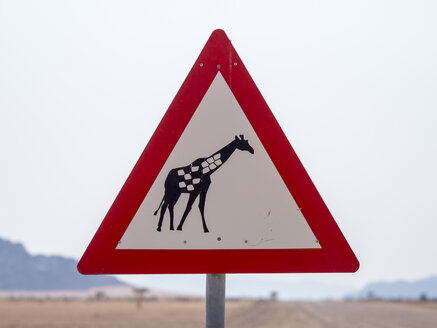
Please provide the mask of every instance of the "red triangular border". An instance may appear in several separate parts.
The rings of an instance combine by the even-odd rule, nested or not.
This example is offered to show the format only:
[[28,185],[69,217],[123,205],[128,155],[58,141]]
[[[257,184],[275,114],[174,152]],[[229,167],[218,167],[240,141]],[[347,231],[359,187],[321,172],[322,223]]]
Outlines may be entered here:
[[[358,270],[359,263],[276,120],[224,31],[214,30],[187,77],[156,130],[78,264],[78,270],[85,274],[193,273],[254,273],[307,272],[354,272]],[[288,188],[322,247],[321,249],[208,250],[117,250],[116,247],[176,144],[217,73],[218,68],[223,76]]]

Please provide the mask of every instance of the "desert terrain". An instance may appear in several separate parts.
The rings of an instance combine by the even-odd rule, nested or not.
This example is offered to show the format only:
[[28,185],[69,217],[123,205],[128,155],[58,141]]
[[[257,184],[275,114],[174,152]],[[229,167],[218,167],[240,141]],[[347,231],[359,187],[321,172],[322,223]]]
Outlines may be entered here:
[[[333,327],[339,328],[346,327],[380,327],[389,328],[416,327],[420,328],[437,327],[437,302],[310,302],[248,301],[227,301],[226,308],[226,327],[230,328],[263,327],[269,328],[284,327],[306,328]],[[158,327],[162,328],[177,327],[204,327],[204,302],[200,300],[180,301],[150,301],[144,302],[139,306],[133,301],[93,301],[29,300],[1,300],[0,305],[0,328],[49,327],[82,327],[86,328],[97,327]]]

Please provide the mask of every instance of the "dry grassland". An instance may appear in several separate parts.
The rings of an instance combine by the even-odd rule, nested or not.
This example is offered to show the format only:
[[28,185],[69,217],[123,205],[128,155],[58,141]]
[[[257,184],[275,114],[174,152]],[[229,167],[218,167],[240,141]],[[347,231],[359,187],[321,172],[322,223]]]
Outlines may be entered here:
[[[329,328],[358,327],[365,328],[369,327],[400,328],[407,327],[416,328],[437,328],[437,303],[400,303],[378,302],[304,302],[228,301],[226,305],[226,328],[253,328],[262,327],[275,328],[279,327],[314,328],[325,327]],[[54,327],[81,327],[85,328],[98,327],[114,328],[119,327],[158,327],[162,328],[175,327],[204,327],[204,303],[200,301],[183,302],[179,301],[163,301],[145,302],[139,309],[134,302],[122,301],[118,302],[88,301],[0,301],[0,328]]]

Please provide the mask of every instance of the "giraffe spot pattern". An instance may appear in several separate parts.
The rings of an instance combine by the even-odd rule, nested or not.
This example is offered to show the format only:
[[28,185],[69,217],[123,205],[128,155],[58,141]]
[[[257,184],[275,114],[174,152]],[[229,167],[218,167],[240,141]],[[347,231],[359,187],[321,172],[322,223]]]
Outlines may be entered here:
[[212,170],[216,169],[218,167],[223,164],[220,158],[221,158],[221,154],[219,153],[213,156],[208,158],[204,161],[201,164],[202,168],[202,173],[205,174]]
[[192,177],[192,173],[198,172],[201,165],[202,171],[200,173],[205,174],[217,168],[223,164],[221,160],[221,155],[222,154],[218,153],[206,159],[202,162],[200,166],[191,166],[187,171],[183,169],[179,169],[177,172],[178,176],[183,177],[184,181],[179,182],[179,188],[188,190],[186,191],[191,191],[195,189],[193,185],[196,185],[200,183],[201,179]]
[[[195,189],[193,185],[196,185],[200,183],[201,179],[199,178],[195,178],[193,179],[192,173],[195,173],[199,171],[200,167],[201,166],[192,166],[188,169],[190,170],[184,169],[179,169],[177,172],[178,176],[183,177],[184,181],[179,182],[178,187],[179,185],[179,189],[183,189],[188,191],[192,191]],[[209,171],[209,169],[207,161],[205,161],[202,163],[205,168]]]

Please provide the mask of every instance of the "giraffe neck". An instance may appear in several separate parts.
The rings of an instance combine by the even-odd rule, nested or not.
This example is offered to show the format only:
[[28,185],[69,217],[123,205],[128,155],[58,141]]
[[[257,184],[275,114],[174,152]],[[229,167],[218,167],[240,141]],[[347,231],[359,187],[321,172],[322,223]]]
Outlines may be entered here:
[[237,140],[233,140],[233,141],[212,155],[212,157],[216,156],[219,154],[220,154],[220,158],[223,165],[226,162],[236,149],[237,142],[235,141]]
[[235,151],[237,143],[236,140],[234,140],[218,151],[214,153],[203,161],[201,165],[202,165],[202,173],[205,174],[211,175],[213,173],[226,162],[233,153]]

